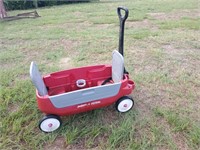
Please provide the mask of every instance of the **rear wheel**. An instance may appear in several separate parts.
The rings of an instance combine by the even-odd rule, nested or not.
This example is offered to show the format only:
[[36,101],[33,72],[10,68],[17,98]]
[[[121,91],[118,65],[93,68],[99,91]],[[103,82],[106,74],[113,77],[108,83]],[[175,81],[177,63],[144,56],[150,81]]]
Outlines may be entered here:
[[122,113],[127,112],[133,107],[134,103],[134,102],[132,98],[128,96],[125,96],[121,98],[116,102],[116,107],[117,111],[122,112]]
[[47,115],[45,116],[40,120],[39,125],[40,130],[46,133],[48,133],[52,132],[56,130],[60,127],[62,122],[61,121],[60,117],[55,115]]

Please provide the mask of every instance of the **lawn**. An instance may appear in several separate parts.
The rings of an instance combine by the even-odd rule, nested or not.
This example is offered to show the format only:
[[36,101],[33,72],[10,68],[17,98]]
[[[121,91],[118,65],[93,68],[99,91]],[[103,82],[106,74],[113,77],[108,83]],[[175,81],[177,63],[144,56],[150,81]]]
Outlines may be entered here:
[[[139,0],[109,1],[105,0],[98,3],[88,3],[74,4],[38,9],[38,12],[41,17],[36,19],[23,19],[14,21],[0,22],[0,62],[1,66],[0,77],[0,149],[92,149],[158,149],[187,150],[191,149],[195,150],[200,148],[200,40],[200,12],[198,8],[198,0],[156,0],[152,1],[146,0]],[[69,116],[62,117],[63,123],[60,129],[50,134],[46,134],[40,131],[38,127],[38,122],[44,115],[38,110],[35,95],[35,89],[31,82],[29,75],[29,68],[31,61],[36,61],[43,75],[56,71],[88,65],[103,64],[110,64],[112,51],[118,47],[118,39],[119,23],[116,8],[121,5],[127,6],[130,12],[129,17],[126,23],[125,34],[125,62],[126,68],[129,72],[131,77],[136,82],[136,88],[131,95],[135,101],[135,105],[133,109],[125,114],[120,114],[114,109],[114,105],[104,108],[85,113]],[[8,12],[9,15],[15,15],[29,10]]]

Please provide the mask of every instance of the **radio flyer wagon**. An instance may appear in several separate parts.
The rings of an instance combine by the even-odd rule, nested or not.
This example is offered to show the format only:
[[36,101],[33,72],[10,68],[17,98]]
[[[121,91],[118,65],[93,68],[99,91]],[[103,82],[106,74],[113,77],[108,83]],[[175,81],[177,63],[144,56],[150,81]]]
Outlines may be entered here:
[[[59,128],[61,124],[61,120],[59,116],[70,115],[88,111],[96,109],[110,105],[116,102],[116,109],[120,112],[127,112],[133,107],[134,103],[133,99],[129,96],[135,87],[134,83],[129,77],[129,75],[124,66],[123,50],[124,34],[124,29],[125,21],[128,16],[128,9],[123,7],[118,7],[117,10],[120,22],[119,47],[119,51],[114,50],[112,54],[112,65],[101,65],[89,66],[67,70],[65,70],[49,74],[45,76],[41,77],[40,73],[36,64],[33,61],[30,66],[30,76],[32,81],[36,88],[36,94],[38,106],[41,111],[46,114],[41,120],[39,124],[39,128],[44,132],[50,132],[54,131]],[[126,12],[122,15],[122,11]]]

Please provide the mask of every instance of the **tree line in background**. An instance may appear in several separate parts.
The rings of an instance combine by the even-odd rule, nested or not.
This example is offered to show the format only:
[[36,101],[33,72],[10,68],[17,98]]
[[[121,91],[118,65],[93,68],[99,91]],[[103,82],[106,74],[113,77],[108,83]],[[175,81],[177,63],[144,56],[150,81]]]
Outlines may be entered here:
[[86,2],[95,1],[99,1],[97,0],[3,0],[3,2],[5,6],[6,10],[17,10],[28,9],[41,7],[57,5],[67,4],[74,3]]

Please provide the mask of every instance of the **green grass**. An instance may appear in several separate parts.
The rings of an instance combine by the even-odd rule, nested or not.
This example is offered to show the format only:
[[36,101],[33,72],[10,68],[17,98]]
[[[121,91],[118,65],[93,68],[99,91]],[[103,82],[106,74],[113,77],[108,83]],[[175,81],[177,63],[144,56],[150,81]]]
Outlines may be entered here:
[[200,137],[199,135],[200,131],[199,124],[194,123],[190,118],[186,118],[186,116],[182,116],[178,114],[180,112],[175,112],[175,110],[173,110],[173,111],[160,108],[156,108],[155,107],[154,112],[157,116],[160,116],[164,118],[169,124],[171,126],[172,132],[180,132],[184,134],[188,141],[187,140],[187,144],[194,148],[194,149],[197,148],[200,143]]
[[127,36],[130,36],[131,38],[138,39],[143,39],[149,37],[153,36],[151,37],[158,36],[159,33],[154,31],[149,30],[149,29],[142,28],[140,29],[129,29],[125,32],[127,32]]
[[[90,3],[74,4],[38,9],[37,11],[42,17],[35,19],[23,19],[9,22],[3,21],[0,22],[0,101],[0,149],[48,149],[52,148],[59,149],[134,149],[170,149],[174,150],[183,148],[197,150],[200,146],[200,125],[199,80],[200,67],[199,21],[197,0],[161,0],[149,1],[147,0],[105,1],[97,3]],[[99,64],[107,64],[111,63],[111,55],[113,50],[118,48],[118,17],[116,13],[116,8],[121,5],[129,7],[129,17],[127,21],[125,33],[125,63],[131,77],[136,83],[136,89],[131,95],[135,100],[135,105],[132,111],[125,114],[120,114],[116,112],[113,105],[108,107],[80,114],[70,116],[62,117],[63,125],[58,131],[50,134],[44,134],[38,128],[38,122],[42,118],[43,114],[38,110],[35,95],[35,89],[30,80],[29,73],[29,66],[31,61],[36,61],[42,74],[45,75],[52,72],[68,68]],[[7,13],[12,16],[25,11],[12,11]],[[70,57],[70,62],[62,62],[62,60]]]
[[200,19],[194,19],[186,18],[182,18],[184,19],[176,20],[170,21],[172,20],[166,21],[161,21],[158,23],[160,28],[162,29],[166,29],[181,28],[187,28],[195,30],[199,30],[200,28],[199,23],[200,25]]

